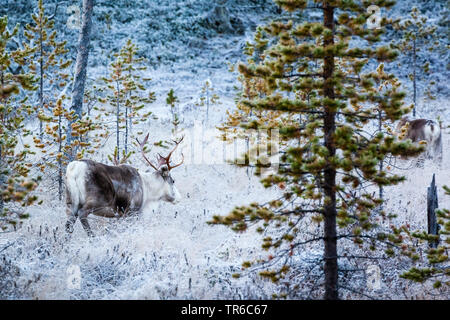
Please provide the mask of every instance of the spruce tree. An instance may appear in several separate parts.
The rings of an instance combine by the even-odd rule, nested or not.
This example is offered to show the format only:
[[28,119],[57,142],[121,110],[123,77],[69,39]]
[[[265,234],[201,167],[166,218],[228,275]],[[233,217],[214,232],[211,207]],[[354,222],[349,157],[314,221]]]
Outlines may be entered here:
[[[0,169],[0,229],[5,230],[11,225],[16,226],[20,219],[27,216],[24,208],[34,202],[38,198],[31,193],[37,186],[38,178],[31,178],[30,173],[32,166],[29,156],[33,153],[28,144],[20,140],[28,138],[32,133],[25,128],[24,119],[33,113],[33,109],[27,102],[27,96],[23,93],[36,90],[36,80],[33,74],[23,72],[26,62],[34,50],[25,44],[23,49],[10,50],[11,40],[17,36],[19,28],[18,24],[11,32],[7,27],[8,19],[5,15],[0,20]],[[19,72],[12,73],[11,69]]]
[[[409,141],[398,141],[388,132],[378,129],[380,124],[391,124],[412,109],[402,103],[406,93],[400,91],[394,76],[385,73],[381,63],[393,61],[399,53],[387,46],[376,46],[390,20],[382,17],[379,28],[369,28],[365,25],[371,15],[367,10],[373,1],[335,0],[275,0],[282,8],[294,13],[310,10],[321,13],[321,19],[303,22],[276,19],[262,29],[266,35],[255,38],[255,46],[264,48],[258,58],[251,63],[238,65],[238,71],[249,81],[260,82],[261,94],[244,95],[240,103],[253,110],[265,110],[284,113],[277,124],[281,141],[279,171],[261,180],[266,187],[281,186],[283,193],[281,198],[261,204],[237,207],[228,216],[214,216],[212,224],[222,224],[242,232],[254,225],[263,236],[262,249],[272,251],[266,259],[244,262],[243,268],[266,269],[258,274],[275,282],[283,280],[287,288],[284,294],[301,295],[302,285],[310,292],[323,292],[324,299],[339,299],[339,289],[355,290],[347,276],[352,273],[343,267],[349,260],[369,258],[381,251],[387,256],[393,255],[402,239],[400,234],[390,228],[388,223],[394,215],[381,207],[383,201],[375,194],[379,187],[387,187],[404,181],[404,177],[391,173],[380,164],[389,156],[415,155],[423,151],[423,147],[414,145]],[[323,257],[316,262],[324,272],[311,282],[301,277],[305,272],[301,256],[302,250],[323,249]],[[379,0],[375,4],[381,8],[390,8],[396,2]],[[253,122],[253,129],[259,128],[258,122]],[[299,121],[285,121],[294,117]],[[380,84],[385,84],[383,89],[379,90]],[[241,126],[239,120],[234,127]],[[318,227],[311,231],[314,224]]]

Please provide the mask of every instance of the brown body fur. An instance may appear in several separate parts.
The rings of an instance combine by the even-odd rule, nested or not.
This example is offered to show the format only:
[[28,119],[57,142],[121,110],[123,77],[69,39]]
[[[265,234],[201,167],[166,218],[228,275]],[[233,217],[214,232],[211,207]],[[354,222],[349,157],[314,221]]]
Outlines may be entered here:
[[114,166],[110,166],[90,160],[82,160],[87,166],[86,178],[84,183],[86,192],[85,199],[77,203],[73,203],[73,198],[68,187],[67,190],[67,207],[69,219],[66,225],[67,230],[70,232],[78,216],[83,226],[90,235],[92,233],[86,218],[90,214],[106,217],[118,217],[137,213],[141,210],[143,199],[143,190],[141,177],[135,168],[127,165]]

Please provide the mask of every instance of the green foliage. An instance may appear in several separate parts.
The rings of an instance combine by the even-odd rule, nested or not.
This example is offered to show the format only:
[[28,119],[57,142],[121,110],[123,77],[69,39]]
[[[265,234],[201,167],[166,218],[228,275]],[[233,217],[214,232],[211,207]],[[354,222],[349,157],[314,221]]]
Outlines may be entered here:
[[[273,21],[258,31],[253,43],[247,46],[246,52],[250,57],[247,62],[238,65],[242,87],[237,103],[238,111],[229,114],[229,118],[222,128],[225,134],[241,132],[244,137],[252,129],[277,128],[280,136],[279,152],[280,160],[278,171],[262,179],[263,186],[283,189],[282,198],[260,204],[236,207],[229,215],[214,217],[210,223],[225,225],[241,233],[254,225],[259,233],[266,235],[262,242],[262,249],[270,251],[269,258],[252,261],[252,269],[266,268],[260,275],[275,282],[283,280],[291,289],[302,274],[297,262],[302,251],[322,243],[325,256],[333,257],[321,260],[326,273],[325,298],[337,299],[337,287],[338,259],[353,247],[367,257],[380,252],[390,256],[402,241],[401,233],[388,227],[391,215],[382,209],[383,198],[375,196],[376,189],[401,183],[405,178],[392,173],[382,165],[390,156],[416,156],[424,149],[395,138],[386,127],[412,110],[403,104],[405,93],[400,91],[400,84],[395,76],[384,71],[384,63],[389,63],[398,56],[398,52],[386,46],[375,46],[389,21],[382,18],[380,29],[370,29],[365,26],[369,1],[320,1],[276,0],[281,7],[295,13],[307,8],[307,4],[318,6],[323,15],[323,22],[294,22],[281,19]],[[376,1],[378,6],[388,8],[393,5],[393,1]],[[378,70],[368,71],[369,61],[379,62]],[[385,129],[370,132],[370,125]],[[362,47],[355,46],[354,39],[361,39]],[[318,226],[314,234],[309,231],[314,225]],[[260,53],[254,48],[263,48]]]
[[[44,104],[44,112],[39,115],[39,119],[45,124],[43,135],[35,135],[33,139],[35,147],[40,151],[41,155],[40,159],[36,164],[39,168],[41,172],[46,172],[47,176],[58,183],[58,195],[60,201],[62,199],[63,191],[63,177],[66,166],[71,159],[82,159],[86,152],[91,153],[95,150],[98,145],[89,141],[89,134],[99,126],[89,117],[84,116],[79,120],[74,111],[63,105],[67,99],[65,95],[61,95],[55,103]],[[70,131],[71,137],[78,137],[75,139],[66,139]],[[69,131],[69,125],[72,126]]]
[[216,90],[213,88],[210,80],[206,80],[204,85],[201,90],[201,93],[200,98],[198,103],[195,104],[200,107],[206,106],[206,120],[205,118],[206,123],[208,122],[209,112],[210,107],[214,105],[218,105],[221,104],[219,97],[214,91]]
[[[20,221],[28,216],[24,209],[38,199],[32,192],[37,186],[39,178],[31,179],[30,174],[32,165],[29,161],[29,155],[33,153],[26,142],[32,133],[24,127],[24,118],[32,113],[32,107],[26,103],[27,98],[20,98],[20,94],[25,90],[31,91],[36,89],[35,84],[36,80],[33,74],[23,72],[26,61],[33,51],[25,45],[23,49],[10,50],[8,45],[12,38],[18,34],[18,25],[10,32],[7,27],[8,21],[7,16],[0,18],[0,227],[3,231],[11,225],[15,227]],[[21,68],[14,68],[19,71],[13,74],[9,70],[17,65]]]
[[[116,59],[111,64],[110,72],[109,76],[101,79],[106,86],[99,91],[106,92],[105,98],[99,98],[99,102],[104,105],[112,106],[113,110],[109,111],[102,107],[94,107],[94,110],[102,112],[97,117],[102,117],[111,115],[115,115],[115,131],[116,137],[117,159],[120,163],[120,155],[123,149],[124,154],[128,154],[128,148],[133,125],[148,121],[150,118],[155,119],[151,111],[144,113],[142,111],[146,104],[154,103],[155,99],[155,93],[147,90],[148,83],[151,79],[140,76],[147,68],[144,64],[145,59],[138,56],[138,47],[129,39],[119,52],[114,55]],[[119,141],[123,140],[123,148]]]
[[52,104],[54,105],[59,93],[67,85],[69,76],[66,70],[71,64],[71,60],[65,58],[68,51],[65,47],[66,41],[57,42],[57,32],[54,28],[54,21],[47,16],[45,10],[42,0],[39,0],[37,13],[31,16],[33,22],[26,25],[24,34],[27,39],[32,50],[32,55],[30,56],[28,69],[39,78],[38,102],[36,109],[40,123],[40,130],[39,132],[42,136],[43,130],[42,119],[45,118],[45,113],[49,111],[48,105]]
[[[32,49],[28,67],[32,73],[39,79],[38,101],[35,105],[37,116],[40,122],[39,135],[33,137],[34,143],[42,155],[36,164],[42,172],[46,172],[51,181],[58,181],[58,196],[61,201],[63,193],[63,175],[67,164],[70,159],[81,159],[90,145],[87,138],[89,132],[95,128],[91,118],[82,116],[81,120],[74,116],[74,112],[64,105],[67,98],[65,93],[71,84],[67,70],[72,61],[66,58],[68,51],[65,47],[68,41],[58,41],[58,33],[54,25],[54,20],[49,18],[45,10],[43,0],[38,0],[37,14],[32,14],[32,23],[26,25],[24,33]],[[68,139],[67,134],[80,139]]]
[[[408,63],[399,64],[399,67],[404,67],[411,71],[408,75],[414,86],[414,100],[417,95],[417,83],[420,81],[426,82],[424,96],[429,99],[435,99],[432,90],[436,82],[428,80],[431,73],[430,64],[429,53],[435,51],[439,46],[439,42],[436,34],[437,26],[429,22],[427,17],[420,14],[418,7],[413,7],[410,13],[409,17],[403,17],[394,23],[394,28],[402,34],[394,41],[393,46],[399,49],[403,57],[407,57],[409,59]],[[414,103],[417,104],[416,99]]]
[[[445,285],[446,290],[448,290],[450,286],[450,274],[449,259],[448,255],[450,250],[450,209],[442,209],[436,211],[437,218],[437,222],[440,227],[439,235],[438,237],[422,232],[417,231],[410,234],[410,239],[417,239],[422,243],[434,243],[437,239],[441,240],[437,248],[430,248],[426,250],[426,256],[429,267],[423,267],[415,266],[400,276],[403,278],[422,283],[428,281],[433,281],[433,288],[438,289]],[[417,264],[421,262],[416,253],[416,247],[412,245],[408,248],[413,262]],[[446,195],[450,195],[450,189],[447,185],[442,188],[444,188]]]
[[132,153],[130,151],[127,155],[125,152],[125,150],[122,150],[122,157],[120,157],[117,146],[116,148],[115,146],[114,153],[111,155],[109,155],[107,156],[109,161],[113,163],[114,165],[118,165],[127,163],[127,162],[130,157]]
[[173,89],[169,89],[171,90],[169,91],[166,99],[166,103],[170,108],[171,113],[172,117],[173,130],[172,131],[175,135],[178,130],[178,126],[180,123],[179,114],[176,105],[179,102],[178,97],[176,97]]

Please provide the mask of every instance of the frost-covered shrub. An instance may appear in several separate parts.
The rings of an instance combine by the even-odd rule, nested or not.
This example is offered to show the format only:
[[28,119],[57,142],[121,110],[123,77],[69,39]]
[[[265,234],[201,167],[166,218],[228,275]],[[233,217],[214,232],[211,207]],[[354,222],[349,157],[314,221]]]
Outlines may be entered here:
[[[5,254],[0,254],[0,300],[7,299],[14,299],[27,298],[31,296],[30,289],[33,284],[37,283],[40,279],[40,275],[35,275],[31,277],[24,276],[23,271],[20,269],[15,260],[15,257]],[[0,249],[0,251],[3,251],[11,245],[9,244]]]
[[20,290],[17,285],[16,280],[16,276],[20,275],[20,271],[18,267],[11,262],[4,254],[0,258],[0,299],[6,299],[12,296],[19,296]]
[[[110,1],[104,0],[95,2],[92,36],[92,48],[95,54],[90,55],[89,63],[93,66],[106,65],[108,60],[106,55],[118,50],[130,36],[137,42],[138,46],[143,48],[142,54],[154,64],[186,58],[185,50],[178,50],[199,38],[203,41],[222,34],[221,26],[216,24],[216,18],[212,26],[208,21],[214,14],[217,3],[213,1],[203,0],[183,0],[179,1],[165,0],[158,1],[144,0],[132,2],[128,1]],[[244,1],[240,0],[232,0],[219,5],[225,9],[218,11],[227,13],[221,17],[226,20],[218,23],[228,23],[232,27],[226,31],[231,35],[241,35],[250,26],[242,21],[248,21],[248,11],[253,9],[256,15],[261,12],[273,10],[275,6],[271,0]],[[51,0],[46,0],[44,4],[48,12],[55,12],[55,27],[61,31],[63,37],[68,40],[68,47],[75,57],[78,34],[78,30],[68,26],[67,21],[74,13],[68,9],[74,3]],[[30,22],[29,17],[31,11],[36,10],[34,1],[21,0],[8,3],[0,8],[0,16],[6,14],[10,15],[11,21],[23,25]]]

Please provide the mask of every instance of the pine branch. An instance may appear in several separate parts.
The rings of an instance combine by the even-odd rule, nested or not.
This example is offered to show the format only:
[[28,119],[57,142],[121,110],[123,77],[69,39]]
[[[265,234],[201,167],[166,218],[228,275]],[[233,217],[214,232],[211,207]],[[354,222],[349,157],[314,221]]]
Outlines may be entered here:
[[297,78],[314,77],[323,77],[323,74],[319,73],[316,73],[312,74],[293,74],[289,75],[273,76],[275,78],[291,78],[295,77]]

